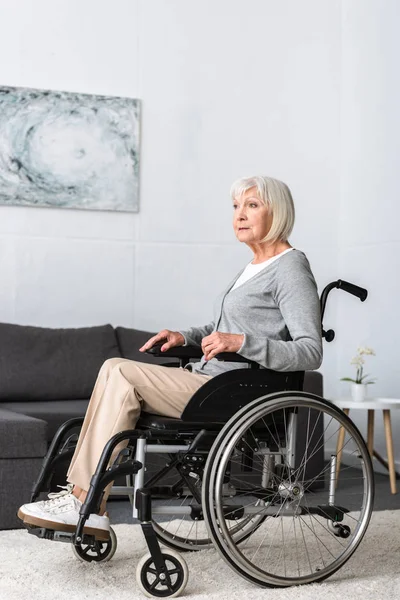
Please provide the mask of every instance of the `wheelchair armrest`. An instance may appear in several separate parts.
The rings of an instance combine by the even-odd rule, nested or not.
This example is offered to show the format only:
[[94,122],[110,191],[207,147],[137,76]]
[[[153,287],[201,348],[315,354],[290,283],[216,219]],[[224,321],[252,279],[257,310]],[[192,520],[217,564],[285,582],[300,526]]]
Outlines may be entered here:
[[231,352],[226,352],[216,355],[217,360],[223,361],[234,362],[245,362],[251,364],[255,363],[254,362],[244,357],[237,353]]
[[145,352],[154,355],[152,356],[161,357],[172,357],[181,359],[196,358],[201,358],[203,354],[201,347],[193,346],[177,346],[161,353],[161,348],[162,344],[157,344]]
[[[201,358],[203,354],[201,347],[195,346],[177,346],[161,353],[161,348],[162,344],[157,344],[145,352],[157,357],[173,357],[181,359],[194,358]],[[254,362],[236,353],[224,352],[216,355],[217,360],[233,362],[245,362],[251,364]]]

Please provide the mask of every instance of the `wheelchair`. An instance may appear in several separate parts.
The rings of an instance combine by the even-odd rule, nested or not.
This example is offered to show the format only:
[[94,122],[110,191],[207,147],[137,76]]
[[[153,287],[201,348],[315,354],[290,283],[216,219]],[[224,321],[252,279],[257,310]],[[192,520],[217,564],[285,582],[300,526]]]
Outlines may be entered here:
[[[228,371],[209,380],[194,394],[179,419],[142,413],[135,430],[120,431],[107,442],[91,480],[86,501],[82,505],[76,532],[68,533],[27,525],[28,531],[40,538],[71,543],[74,554],[80,561],[110,561],[117,547],[116,533],[111,529],[109,540],[99,540],[83,531],[88,515],[99,510],[105,487],[114,481],[111,494],[126,495],[131,500],[133,520],[139,520],[149,551],[137,565],[136,576],[141,591],[152,597],[176,597],[185,589],[189,571],[181,553],[213,547],[235,572],[253,584],[279,588],[322,581],[340,569],[356,550],[366,532],[373,508],[374,482],[371,458],[360,432],[343,411],[324,398],[303,390],[304,372],[278,372],[263,368],[237,354],[223,353],[217,359],[249,363],[249,367]],[[83,418],[70,419],[59,428],[44,459],[40,474],[32,489],[31,503],[42,493],[49,491],[52,474],[59,463],[71,459],[79,435],[73,430],[82,425]],[[178,358],[181,366],[201,356],[201,348],[181,346],[162,353],[156,346],[149,350],[152,355]],[[326,286],[320,297],[322,321],[328,294],[334,288],[341,289],[365,301],[367,290],[339,279]],[[110,465],[112,451],[122,441],[125,446]],[[316,470],[310,470],[314,457],[322,452],[322,461]],[[335,333],[322,329],[322,335],[328,343],[334,339]],[[126,486],[115,486],[116,477],[126,480]],[[152,462],[156,460],[156,469],[149,472]]]

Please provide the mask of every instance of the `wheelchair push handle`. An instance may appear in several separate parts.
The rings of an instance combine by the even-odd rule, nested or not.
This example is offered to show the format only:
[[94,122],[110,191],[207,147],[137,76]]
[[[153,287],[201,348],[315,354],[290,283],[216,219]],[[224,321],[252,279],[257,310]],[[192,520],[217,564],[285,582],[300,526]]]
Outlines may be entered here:
[[[341,289],[359,298],[363,302],[365,301],[368,295],[368,291],[367,290],[349,282],[340,279],[327,285],[324,289],[321,295],[320,301],[321,311],[321,325],[324,317],[325,307],[326,303],[329,292],[333,289]],[[335,337],[335,332],[332,330],[325,331],[322,325],[322,335],[327,342],[331,342]]]
[[322,292],[320,300],[321,310],[321,321],[323,320],[325,308],[326,303],[329,292],[333,289],[341,289],[359,298],[363,302],[367,298],[368,294],[367,290],[356,285],[352,283],[340,279],[327,285]]
[[365,301],[368,295],[368,291],[367,290],[349,282],[342,280],[337,280],[337,288],[342,289],[347,292],[359,298],[363,302]]

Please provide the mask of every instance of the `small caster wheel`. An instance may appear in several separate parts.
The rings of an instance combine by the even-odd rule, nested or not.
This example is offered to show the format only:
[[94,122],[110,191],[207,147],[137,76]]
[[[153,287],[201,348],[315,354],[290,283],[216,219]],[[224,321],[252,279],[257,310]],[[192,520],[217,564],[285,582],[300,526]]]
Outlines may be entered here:
[[346,525],[342,525],[340,528],[340,534],[339,534],[341,538],[347,538],[350,536],[351,532],[351,531],[350,527]]
[[136,573],[136,579],[139,587],[147,597],[168,597],[173,598],[179,596],[185,588],[188,580],[188,568],[186,562],[178,553],[171,549],[161,549],[166,565],[168,577],[162,578],[157,572],[152,556],[148,553],[142,557],[137,566]]
[[333,523],[332,525],[332,529],[335,536],[339,537],[344,539],[349,537],[351,533],[351,530],[349,526],[340,524],[338,523]]
[[92,544],[82,544],[78,546],[72,545],[73,552],[79,560],[87,562],[102,562],[109,561],[113,556],[117,548],[117,538],[114,530],[110,527],[110,537],[108,541],[95,540]]

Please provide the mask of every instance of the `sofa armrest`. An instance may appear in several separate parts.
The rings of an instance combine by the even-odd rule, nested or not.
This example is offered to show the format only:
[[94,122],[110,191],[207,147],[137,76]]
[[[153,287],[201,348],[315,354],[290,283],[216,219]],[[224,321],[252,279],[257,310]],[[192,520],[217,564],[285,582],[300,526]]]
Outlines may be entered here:
[[14,458],[21,458],[42,457],[46,454],[47,448],[46,438],[47,430],[47,423],[43,420],[35,418],[6,409],[0,407],[0,455],[1,459]]

